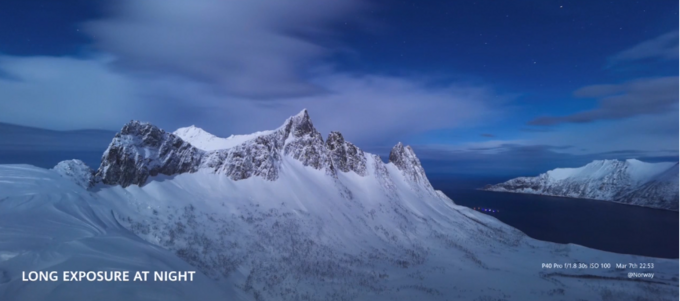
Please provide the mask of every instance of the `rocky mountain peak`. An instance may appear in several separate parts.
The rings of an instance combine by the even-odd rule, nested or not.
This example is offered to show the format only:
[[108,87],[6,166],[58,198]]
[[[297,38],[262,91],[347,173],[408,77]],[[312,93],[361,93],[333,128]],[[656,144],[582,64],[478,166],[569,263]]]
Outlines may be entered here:
[[360,175],[366,175],[366,157],[363,151],[350,142],[345,141],[341,133],[332,131],[329,135],[326,141],[326,147],[330,153],[331,159],[334,167],[341,171],[346,172],[353,171]]
[[292,134],[293,137],[298,138],[306,136],[321,136],[315,128],[309,115],[307,110],[303,109],[301,112],[291,117],[287,121],[287,127],[290,127],[289,133]]
[[423,184],[427,187],[432,187],[427,178],[419,160],[410,146],[405,146],[400,142],[392,148],[389,157],[389,162],[396,166],[410,182]]
[[195,172],[198,168],[202,157],[204,153],[176,136],[148,123],[144,123],[137,121],[130,121],[115,136],[108,148],[103,154],[101,164],[95,175],[95,181],[113,185],[117,184],[124,187],[135,184],[140,185],[144,184],[149,176],[155,176],[159,174],[171,175],[188,172]]
[[[409,145],[405,147],[401,142],[398,142],[392,149],[389,156],[389,162],[394,164],[396,166],[401,170],[410,167],[412,164],[412,157],[415,157],[415,154]],[[418,165],[420,164],[418,161]]]
[[313,125],[306,108],[296,115],[289,118],[282,128],[284,132],[283,136],[284,142],[284,154],[288,155],[301,162],[306,166],[310,166],[316,169],[324,169],[328,175],[336,176],[336,171],[331,161],[329,153],[324,144],[323,138]]
[[140,145],[151,146],[158,146],[161,141],[164,131],[157,127],[148,123],[133,120],[124,125],[120,132],[114,137],[129,136],[137,138]]

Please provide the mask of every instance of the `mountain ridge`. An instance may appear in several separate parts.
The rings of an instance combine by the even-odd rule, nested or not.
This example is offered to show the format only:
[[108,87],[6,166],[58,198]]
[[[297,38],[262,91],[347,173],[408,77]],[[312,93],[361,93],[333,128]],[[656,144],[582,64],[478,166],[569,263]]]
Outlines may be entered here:
[[172,133],[196,147],[202,150],[209,151],[230,148],[253,138],[266,134],[271,131],[256,132],[251,134],[241,135],[232,135],[225,138],[219,137],[210,133],[194,125],[190,125],[192,126],[179,128]]
[[[234,180],[241,180],[256,176],[271,181],[277,180],[283,156],[289,156],[305,165],[324,172],[328,175],[337,179],[337,172],[353,172],[361,176],[366,176],[367,158],[374,157],[374,164],[394,164],[414,185],[415,190],[421,186],[428,190],[433,190],[418,159],[410,146],[404,146],[400,141],[391,151],[388,163],[384,163],[378,156],[365,152],[344,138],[340,132],[330,132],[326,141],[315,128],[307,110],[304,109],[297,114],[287,118],[281,126],[274,130],[263,131],[247,135],[231,136],[248,138],[236,143],[225,143],[224,138],[220,138],[194,126],[181,128],[172,133],[163,130],[152,124],[133,120],[127,123],[115,136],[102,157],[101,164],[94,173],[92,184],[101,183],[126,187],[130,185],[144,185],[149,178],[160,174],[168,176],[185,173],[192,173],[205,168],[216,174],[223,174]],[[203,145],[202,149],[193,144]],[[216,139],[223,139],[215,144]],[[192,143],[182,138],[194,141]]]
[[678,211],[678,162],[649,163],[634,159],[622,160],[596,160],[584,166],[573,168],[557,168],[546,172],[534,177],[519,177],[497,184],[484,186],[483,190],[501,192],[509,192],[601,200],[612,201],[620,203],[650,207],[654,208]]

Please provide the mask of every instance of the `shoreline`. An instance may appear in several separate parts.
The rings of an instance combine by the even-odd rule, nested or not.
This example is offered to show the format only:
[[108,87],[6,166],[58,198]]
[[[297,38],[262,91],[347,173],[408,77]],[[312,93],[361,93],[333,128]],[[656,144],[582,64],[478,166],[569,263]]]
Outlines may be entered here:
[[680,214],[680,211],[655,207],[645,206],[643,205],[624,203],[611,200],[596,199],[592,198],[583,198],[566,196],[558,195],[545,194],[535,193],[520,192],[512,191],[500,191],[490,190],[482,188],[475,188],[474,190],[490,192],[501,193],[510,193],[528,195],[547,196],[560,198],[571,199],[591,200],[607,202],[624,205],[633,206],[649,209],[660,210],[666,211],[675,212]]

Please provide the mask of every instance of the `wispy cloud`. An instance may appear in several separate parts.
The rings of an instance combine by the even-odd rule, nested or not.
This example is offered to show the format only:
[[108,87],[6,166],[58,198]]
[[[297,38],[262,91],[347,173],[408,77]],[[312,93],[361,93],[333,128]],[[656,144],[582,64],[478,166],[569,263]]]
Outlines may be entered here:
[[140,116],[136,113],[146,105],[138,95],[135,81],[126,76],[115,72],[108,66],[109,58],[103,57],[83,59],[60,57],[22,57],[0,56],[0,69],[6,76],[0,79],[0,120],[4,122],[55,129],[110,128],[119,127],[122,122]]
[[[678,137],[678,110],[677,105],[674,109],[670,109],[663,113],[637,116],[608,122],[585,124],[566,124],[562,126],[556,132],[532,133],[530,139],[533,143],[551,145],[573,145],[577,148],[587,148],[590,153],[604,153],[614,151],[635,149],[646,153],[639,156],[667,156],[669,150],[675,149],[674,153],[677,155]],[[578,153],[567,149],[567,152]]]
[[542,172],[558,167],[574,167],[582,165],[598,157],[595,156],[581,156],[562,152],[554,147],[547,145],[529,145],[509,143],[483,151],[476,149],[450,149],[446,147],[414,146],[414,150],[421,160],[426,171],[431,174],[441,173],[446,174],[492,175],[513,177],[518,176],[534,176]]
[[232,95],[256,98],[271,98],[308,95],[323,92],[322,88],[310,83],[305,76],[307,68],[333,51],[317,41],[329,40],[332,35],[331,25],[348,15],[352,15],[359,19],[363,3],[356,0],[332,0],[321,3],[312,0],[290,1],[277,0],[262,2],[258,1],[182,0],[124,0],[116,1],[108,17],[88,23],[86,27],[100,50],[117,56],[120,66],[137,71],[173,74],[210,84],[213,88]]
[[178,0],[116,1],[103,18],[84,24],[99,54],[89,58],[52,57],[38,58],[3,57],[0,61],[0,71],[11,76],[0,77],[0,113],[0,121],[54,129],[100,128],[116,129],[131,118],[149,121],[170,130],[194,123],[217,135],[241,134],[278,127],[288,116],[308,108],[316,126],[324,133],[333,130],[344,132],[347,139],[362,145],[387,143],[430,130],[475,124],[504,114],[497,104],[509,98],[496,92],[493,87],[481,84],[448,83],[421,76],[339,72],[329,63],[328,56],[336,51],[346,51],[346,47],[335,40],[334,26],[345,21],[360,22],[366,3],[358,0],[330,0],[321,4],[312,0],[291,1],[276,0],[265,3],[249,1],[198,0],[190,3]]
[[679,51],[678,45],[679,41],[679,31],[674,31],[662,35],[650,40],[645,41],[630,48],[613,55],[609,60],[610,65],[626,62],[649,59],[677,60]]
[[331,72],[316,75],[314,83],[329,92],[324,94],[259,102],[243,100],[215,103],[215,109],[203,115],[206,119],[232,124],[234,131],[246,133],[254,130],[278,126],[281,120],[303,108],[308,108],[316,127],[322,132],[340,131],[351,141],[363,146],[382,144],[390,145],[400,139],[431,130],[467,126],[503,116],[503,111],[496,105],[507,98],[495,92],[493,88],[487,86],[455,84],[433,87],[426,78],[412,77],[401,77],[372,74],[357,75],[353,74]]
[[598,108],[564,116],[550,116],[537,118],[529,122],[530,125],[554,125],[562,123],[586,123],[601,120],[621,119],[641,115],[664,113],[669,110],[678,110],[678,76],[673,77],[666,77],[636,80],[620,84],[596,85],[584,87],[574,92],[575,97],[598,99]]
[[433,87],[426,78],[389,76],[372,74],[356,75],[329,71],[315,75],[314,84],[328,92],[304,97],[290,97],[260,101],[217,93],[208,84],[170,76],[143,76],[133,73],[122,72],[110,64],[110,60],[106,58],[0,57],[0,69],[9,76],[0,80],[0,120],[4,122],[62,130],[87,128],[116,129],[131,119],[149,120],[169,130],[194,123],[218,135],[242,134],[277,127],[289,116],[305,108],[309,109],[316,126],[324,133],[334,130],[343,132],[348,139],[361,145],[387,143],[429,130],[466,126],[504,115],[496,104],[506,98],[496,93],[492,87],[455,84]]

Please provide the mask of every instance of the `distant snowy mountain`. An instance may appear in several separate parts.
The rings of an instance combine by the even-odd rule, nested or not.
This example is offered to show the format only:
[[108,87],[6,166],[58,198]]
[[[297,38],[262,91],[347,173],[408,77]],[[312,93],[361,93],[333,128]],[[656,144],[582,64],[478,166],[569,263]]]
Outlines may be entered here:
[[603,200],[670,210],[678,211],[679,198],[678,179],[678,164],[674,162],[656,163],[647,163],[632,158],[625,161],[611,160],[598,160],[578,168],[559,168],[551,170],[536,177],[523,177],[512,179],[503,183],[487,186],[484,190],[503,192],[510,192],[536,194]]
[[616,200],[618,202],[643,206],[673,210],[678,211],[678,195],[679,187],[678,164],[676,164],[665,171],[653,177],[651,180],[640,186],[632,192]]
[[[678,260],[650,258],[603,252],[579,246],[537,241],[487,215],[454,204],[443,192],[434,190],[412,148],[399,143],[391,151],[388,163],[345,140],[341,134],[333,131],[324,142],[305,110],[287,119],[280,128],[255,135],[237,144],[209,149],[198,140],[191,142],[149,124],[132,121],[116,134],[96,171],[91,171],[77,160],[64,162],[50,170],[24,165],[0,165],[0,299],[5,300],[418,300],[599,300],[605,298],[612,300],[678,300]],[[198,270],[194,282],[120,282],[116,283],[22,282],[22,271],[33,270],[114,270],[151,271]],[[541,263],[567,263],[634,262],[655,263],[654,278],[628,278],[629,269],[541,269]]]

